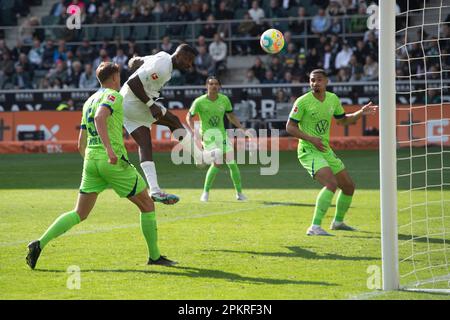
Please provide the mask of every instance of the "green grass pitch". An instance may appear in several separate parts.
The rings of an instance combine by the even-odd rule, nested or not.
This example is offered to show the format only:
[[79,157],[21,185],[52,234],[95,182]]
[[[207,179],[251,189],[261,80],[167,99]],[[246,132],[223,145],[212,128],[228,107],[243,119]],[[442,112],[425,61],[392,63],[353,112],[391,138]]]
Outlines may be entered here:
[[[37,155],[0,155],[0,164],[0,299],[356,299],[450,299],[449,295],[405,292],[384,293],[368,288],[369,266],[381,267],[378,151],[347,151],[338,153],[345,163],[357,185],[354,201],[346,219],[349,224],[358,228],[357,232],[333,232],[335,237],[309,237],[304,234],[312,219],[312,213],[319,185],[311,180],[297,162],[296,152],[281,152],[280,157],[280,172],[274,176],[261,176],[257,165],[240,165],[244,190],[250,201],[240,203],[235,200],[228,171],[224,166],[211,191],[209,203],[199,203],[205,171],[189,165],[178,166],[172,165],[168,152],[155,155],[160,184],[165,190],[179,195],[182,200],[175,206],[156,205],[161,253],[179,262],[176,267],[146,266],[147,256],[145,243],[139,227],[138,211],[129,201],[118,198],[112,190],[102,193],[90,217],[63,236],[51,242],[45,249],[34,272],[25,264],[26,246],[29,241],[38,238],[58,215],[73,208],[80,180],[82,162],[79,154]],[[68,289],[67,282],[71,275],[67,271],[70,266],[78,266],[80,270],[80,289]],[[418,248],[427,246],[448,249],[448,244],[442,243],[442,237],[434,236],[430,240],[417,243]],[[426,265],[434,257],[418,256],[415,266]],[[328,230],[334,211],[334,205],[325,217],[324,226]],[[450,190],[435,190],[435,195],[450,199]],[[401,230],[400,240],[406,241],[412,237],[407,230]],[[441,209],[431,207],[429,213],[439,215]],[[449,219],[436,226],[442,228],[442,223],[450,230]],[[407,200],[399,197],[399,204],[407,207]],[[408,215],[400,215],[399,221],[407,221]],[[133,153],[130,159],[137,165],[137,157]],[[450,257],[450,251],[440,253]]]

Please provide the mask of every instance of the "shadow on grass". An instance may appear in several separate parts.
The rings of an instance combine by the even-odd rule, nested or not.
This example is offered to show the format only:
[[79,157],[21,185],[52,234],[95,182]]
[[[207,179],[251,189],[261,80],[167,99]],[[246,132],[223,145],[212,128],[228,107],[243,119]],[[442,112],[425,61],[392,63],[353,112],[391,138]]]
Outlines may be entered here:
[[327,254],[320,255],[315,252],[295,246],[285,247],[292,252],[263,252],[249,251],[227,250],[203,250],[205,251],[214,252],[237,253],[241,254],[244,253],[254,255],[259,255],[271,257],[299,258],[321,260],[338,260],[349,261],[372,260],[379,260],[379,257],[362,257],[342,256],[342,255],[326,253]]
[[[414,238],[414,242],[419,243],[423,243],[428,244],[426,243],[435,244],[448,244],[450,243],[450,239],[438,238],[427,238],[423,236],[414,235],[400,234],[399,233],[398,238],[401,241],[409,241]],[[381,235],[378,233],[377,235],[371,236],[361,236],[345,235],[344,237],[350,238],[361,239],[381,239]]]
[[[153,274],[157,274],[171,276],[176,276],[192,278],[200,278],[217,279],[228,280],[232,282],[238,282],[254,284],[260,284],[283,285],[287,284],[306,285],[329,286],[337,286],[337,284],[319,281],[308,281],[280,279],[273,279],[257,277],[242,276],[238,274],[217,270],[190,267],[174,266],[172,267],[162,267],[166,270],[172,270],[185,271],[183,272],[170,271],[150,270],[117,269],[81,269],[81,272],[117,273],[132,273]],[[38,272],[61,273],[67,273],[66,270],[37,269],[33,270]]]

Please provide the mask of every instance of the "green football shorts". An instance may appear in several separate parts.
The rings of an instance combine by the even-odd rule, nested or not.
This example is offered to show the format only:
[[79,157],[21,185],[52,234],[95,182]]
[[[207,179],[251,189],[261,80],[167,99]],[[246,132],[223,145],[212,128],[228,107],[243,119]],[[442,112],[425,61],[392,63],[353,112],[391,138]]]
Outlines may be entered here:
[[213,136],[212,139],[207,140],[203,140],[203,146],[205,150],[210,151],[217,148],[221,150],[223,154],[229,153],[229,152],[233,151],[233,147],[228,138],[223,139],[219,140],[214,140]]
[[84,161],[80,193],[100,193],[110,186],[120,197],[131,197],[140,193],[147,188],[147,185],[135,167],[126,159],[122,156],[115,165],[110,164],[107,159],[95,160],[92,159]]
[[345,165],[335,154],[331,149],[326,152],[321,152],[317,150],[312,150],[303,148],[298,152],[298,157],[299,161],[303,167],[307,170],[310,175],[314,178],[315,174],[321,169],[325,167],[329,167],[334,175],[340,172],[345,169]]

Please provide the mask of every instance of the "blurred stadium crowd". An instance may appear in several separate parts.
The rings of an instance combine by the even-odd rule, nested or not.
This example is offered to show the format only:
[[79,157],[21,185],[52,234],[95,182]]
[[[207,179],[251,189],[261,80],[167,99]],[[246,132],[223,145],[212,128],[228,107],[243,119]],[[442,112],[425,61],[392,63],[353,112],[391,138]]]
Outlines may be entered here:
[[[209,74],[227,75],[227,58],[231,56],[243,56],[252,57],[250,66],[236,84],[283,83],[296,83],[307,82],[308,71],[317,68],[324,68],[333,82],[369,81],[378,79],[378,33],[367,29],[367,7],[375,1],[351,0],[207,0],[172,1],[138,0],[91,0],[55,1],[47,15],[40,17],[30,15],[29,5],[41,0],[0,1],[0,25],[14,25],[19,17],[27,17],[19,27],[19,34],[16,45],[10,48],[6,45],[4,29],[0,36],[0,89],[37,89],[92,88],[99,87],[94,70],[103,61],[113,61],[121,65],[123,73],[122,81],[126,80],[128,60],[135,55],[146,55],[162,51],[172,53],[179,42],[190,41],[200,52],[195,61],[195,70],[186,74],[174,73],[170,85],[202,84]],[[440,61],[427,62],[426,56],[434,54],[440,44],[441,53],[449,52],[450,46],[448,42],[426,34],[421,36],[429,40],[426,44],[417,43],[401,48],[401,57],[424,57],[409,64],[401,61],[397,63],[397,73],[400,77],[409,74],[429,74],[437,79],[449,77],[441,71]],[[275,27],[284,32],[286,43],[281,53],[273,56],[264,55],[258,44],[258,37],[267,27]],[[65,11],[70,4],[80,6],[82,25],[96,24],[96,28],[83,27],[80,31],[68,31],[65,26],[68,15]],[[450,30],[446,24],[441,29],[441,39],[450,39]],[[162,23],[158,26],[140,25],[135,23]],[[61,29],[45,28],[51,25],[60,25]],[[450,65],[447,56],[441,64]],[[404,11],[399,1],[398,11]],[[102,24],[115,24],[101,28]],[[191,25],[192,20],[200,23]],[[279,19],[271,22],[265,19]],[[398,21],[399,29],[403,21]]]

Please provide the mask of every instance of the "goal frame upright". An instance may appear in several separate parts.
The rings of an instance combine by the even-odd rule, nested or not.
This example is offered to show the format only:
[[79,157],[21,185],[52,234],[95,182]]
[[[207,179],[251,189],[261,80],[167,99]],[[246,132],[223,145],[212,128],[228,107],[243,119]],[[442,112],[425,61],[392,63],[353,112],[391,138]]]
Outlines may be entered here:
[[382,288],[387,291],[399,289],[399,264],[398,249],[397,214],[397,180],[396,131],[396,92],[395,81],[396,77],[395,66],[395,1],[389,0],[380,0],[379,5],[379,107],[380,145],[379,149],[380,161],[380,192],[381,226],[382,264]]

